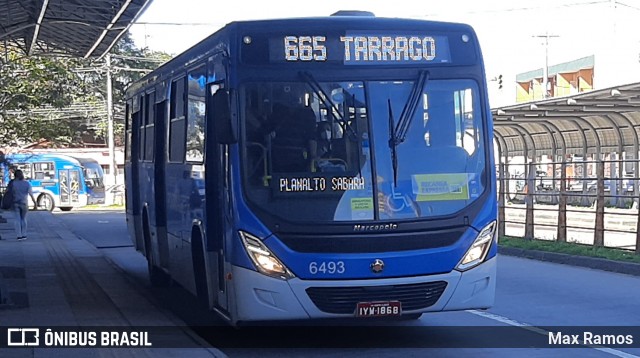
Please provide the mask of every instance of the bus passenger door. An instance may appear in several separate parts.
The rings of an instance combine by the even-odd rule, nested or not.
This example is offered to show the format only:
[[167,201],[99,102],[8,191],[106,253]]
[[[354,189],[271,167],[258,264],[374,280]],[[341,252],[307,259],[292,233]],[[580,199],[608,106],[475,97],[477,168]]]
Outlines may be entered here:
[[78,169],[58,169],[59,187],[59,196],[60,200],[59,207],[65,207],[74,206],[79,204],[80,173]]
[[[210,280],[213,297],[213,306],[228,314],[228,291],[225,276],[231,270],[230,264],[225,258],[227,250],[225,243],[226,229],[232,227],[228,222],[226,213],[228,209],[228,180],[225,179],[228,166],[226,151],[227,146],[219,145],[215,139],[214,124],[209,113],[207,119],[207,138],[213,139],[208,142],[206,161],[205,187],[207,188],[206,199],[207,235],[207,246],[211,259],[210,266],[211,271]],[[207,112],[214,110],[211,98],[220,84],[209,84],[207,88]]]
[[167,211],[166,198],[168,190],[166,183],[166,173],[167,147],[167,124],[166,117],[168,105],[167,99],[162,102],[155,104],[155,117],[154,122],[156,142],[154,168],[154,188],[153,188],[155,207],[155,224],[156,228],[159,254],[159,266],[169,268],[169,249],[167,229]]

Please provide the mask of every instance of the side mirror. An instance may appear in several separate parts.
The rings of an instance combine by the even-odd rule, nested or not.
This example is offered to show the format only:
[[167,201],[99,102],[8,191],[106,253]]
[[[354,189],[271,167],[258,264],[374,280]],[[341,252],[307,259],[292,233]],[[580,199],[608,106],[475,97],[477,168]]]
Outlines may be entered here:
[[218,89],[213,95],[210,102],[211,106],[208,110],[209,118],[213,123],[214,134],[216,141],[220,144],[233,144],[237,142],[237,122],[231,112],[231,96],[228,90]]

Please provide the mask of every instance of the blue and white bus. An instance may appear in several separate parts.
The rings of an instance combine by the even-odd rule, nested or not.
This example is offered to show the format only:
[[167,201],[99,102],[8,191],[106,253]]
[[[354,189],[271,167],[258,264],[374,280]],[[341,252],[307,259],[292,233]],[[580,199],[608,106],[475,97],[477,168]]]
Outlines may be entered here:
[[98,162],[92,159],[84,158],[78,158],[61,154],[14,153],[6,155],[6,163],[3,178],[5,185],[12,178],[11,169],[18,169],[22,170],[27,180],[31,183],[38,207],[51,211],[57,207],[64,211],[69,211],[75,207],[81,207],[91,204],[105,204],[104,174]]
[[350,317],[359,318],[394,316],[417,319],[424,312],[490,308],[494,302],[496,271],[496,229],[497,211],[492,129],[483,60],[475,31],[468,25],[415,20],[378,18],[369,13],[338,13],[329,17],[233,22],[128,87],[125,154],[126,208],[129,231],[136,248],[146,255],[152,284],[163,284],[172,278],[232,324],[256,321]]

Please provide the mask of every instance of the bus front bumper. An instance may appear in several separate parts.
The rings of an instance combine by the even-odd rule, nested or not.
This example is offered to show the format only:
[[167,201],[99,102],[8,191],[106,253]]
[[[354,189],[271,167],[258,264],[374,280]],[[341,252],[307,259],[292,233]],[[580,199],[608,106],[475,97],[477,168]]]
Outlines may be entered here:
[[[488,308],[493,305],[495,293],[496,257],[472,269],[464,272],[453,271],[445,274],[371,280],[303,280],[296,278],[286,281],[269,277],[245,268],[233,266],[233,277],[236,302],[234,321],[254,321],[287,320],[355,317],[355,304],[351,313],[331,313],[319,308],[310,296],[307,289],[312,288],[323,293],[323,288],[344,288],[363,287],[365,292],[369,286],[396,286],[446,282],[446,286],[433,305],[424,308],[409,310],[403,309],[402,314]],[[360,302],[368,302],[366,295],[356,300]],[[322,297],[322,301],[326,298],[331,301],[331,297]],[[368,301],[377,301],[380,299],[372,299]]]

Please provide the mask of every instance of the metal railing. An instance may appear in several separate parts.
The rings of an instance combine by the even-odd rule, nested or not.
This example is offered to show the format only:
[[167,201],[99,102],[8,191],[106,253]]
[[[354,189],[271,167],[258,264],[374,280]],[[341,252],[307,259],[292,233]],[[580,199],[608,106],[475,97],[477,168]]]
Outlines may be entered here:
[[[568,162],[531,163],[518,165],[525,168],[524,173],[517,175],[511,174],[507,164],[499,164],[498,169],[499,236],[518,236],[530,239],[543,239],[564,242],[575,242],[602,247],[614,247],[633,251],[640,255],[639,184],[639,177],[624,174],[621,169],[625,164],[638,165],[638,160],[601,160],[576,163],[583,168],[583,176],[567,176]],[[588,164],[595,169],[595,176],[587,176],[584,170]],[[547,166],[553,175],[545,175],[548,171],[540,170],[540,166]],[[610,175],[605,177],[605,167],[608,167]]]

